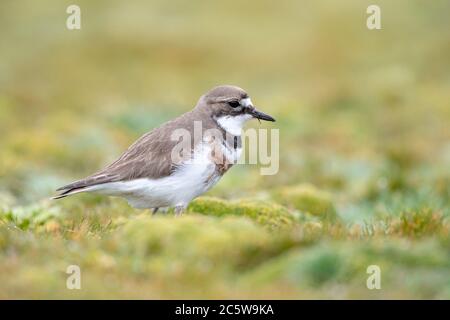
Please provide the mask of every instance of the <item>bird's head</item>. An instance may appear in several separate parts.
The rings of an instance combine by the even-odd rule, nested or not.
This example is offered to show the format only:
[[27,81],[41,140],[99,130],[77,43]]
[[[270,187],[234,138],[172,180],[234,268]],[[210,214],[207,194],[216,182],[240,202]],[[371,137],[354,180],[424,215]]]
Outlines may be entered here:
[[240,135],[240,132],[245,122],[253,118],[261,120],[272,121],[272,122],[276,120],[272,117],[256,109],[247,93],[242,89],[236,86],[226,85],[214,87],[200,98],[199,102],[197,107],[210,114],[217,123],[225,130],[235,135]]

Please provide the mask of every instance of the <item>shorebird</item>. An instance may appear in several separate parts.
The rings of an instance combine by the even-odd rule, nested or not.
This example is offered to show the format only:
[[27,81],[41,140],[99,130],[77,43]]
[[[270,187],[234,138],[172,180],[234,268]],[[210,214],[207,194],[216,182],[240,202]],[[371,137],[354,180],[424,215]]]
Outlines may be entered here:
[[[276,121],[272,117],[256,109],[247,93],[239,87],[226,85],[214,88],[202,95],[194,109],[173,120],[167,122],[145,134],[134,143],[115,161],[103,169],[86,178],[79,180],[57,189],[60,193],[52,199],[58,199],[83,192],[93,192],[105,195],[124,197],[132,207],[143,209],[153,209],[154,214],[160,208],[173,207],[177,216],[186,209],[190,201],[209,190],[228,170],[237,160],[241,153],[241,135],[243,126],[249,119]],[[188,134],[189,138],[185,142],[183,152],[175,152],[180,145],[178,138],[173,136],[176,131]],[[195,135],[196,123],[201,125],[203,131],[200,139],[192,139]]]

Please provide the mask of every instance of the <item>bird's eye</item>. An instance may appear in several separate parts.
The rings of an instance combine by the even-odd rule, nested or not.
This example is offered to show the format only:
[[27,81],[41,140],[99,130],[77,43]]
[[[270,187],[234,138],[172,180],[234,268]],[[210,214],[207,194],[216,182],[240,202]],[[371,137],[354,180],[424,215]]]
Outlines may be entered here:
[[240,106],[240,103],[237,101],[231,101],[227,103],[233,108],[236,108]]

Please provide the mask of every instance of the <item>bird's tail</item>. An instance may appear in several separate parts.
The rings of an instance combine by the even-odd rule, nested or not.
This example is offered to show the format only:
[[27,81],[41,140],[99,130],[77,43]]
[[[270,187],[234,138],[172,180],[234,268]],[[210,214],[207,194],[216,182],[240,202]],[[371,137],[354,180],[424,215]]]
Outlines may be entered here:
[[96,190],[101,185],[108,182],[114,181],[115,176],[107,175],[100,172],[100,173],[87,177],[87,178],[76,181],[57,189],[60,193],[51,199],[60,199],[74,194]]
[[63,189],[61,193],[51,198],[52,200],[56,200],[79,193],[87,191],[86,188],[87,187],[81,187],[77,188]]

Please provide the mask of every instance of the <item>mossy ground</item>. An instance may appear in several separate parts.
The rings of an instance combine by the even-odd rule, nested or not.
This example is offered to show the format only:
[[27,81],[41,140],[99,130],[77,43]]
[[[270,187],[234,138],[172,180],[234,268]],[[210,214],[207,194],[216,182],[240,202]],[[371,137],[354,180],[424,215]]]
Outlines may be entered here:
[[[0,211],[0,250],[2,258],[0,281],[7,290],[0,293],[1,298],[21,297],[26,298],[218,298],[382,298],[448,298],[450,293],[450,244],[449,240],[450,224],[440,213],[429,210],[406,213],[370,224],[347,224],[330,217],[303,216],[280,205],[261,203],[255,200],[229,201],[206,197],[195,200],[185,215],[178,218],[171,213],[152,216],[149,212],[138,213],[128,207],[120,200],[101,202],[89,209],[82,209],[72,204],[64,208],[52,203]],[[82,290],[67,290],[65,269],[72,264],[80,266],[82,273]],[[382,271],[382,290],[367,290],[366,283],[368,265],[378,265]]]
[[[437,0],[427,4],[418,0],[376,1],[382,10],[382,30],[367,30],[365,19],[366,9],[373,2],[352,0],[337,3],[330,1],[218,1],[199,3],[183,1],[77,1],[82,11],[82,30],[70,31],[65,28],[67,2],[39,1],[0,0],[0,298],[432,298],[450,298],[450,243],[449,236],[450,180],[450,79],[450,32],[450,2]],[[122,200],[91,195],[79,195],[54,202],[47,201],[57,187],[92,173],[113,160],[144,132],[190,109],[205,90],[222,83],[236,84],[248,90],[255,105],[276,118],[278,122],[259,125],[256,121],[247,126],[280,129],[279,168],[277,175],[262,176],[257,165],[237,165],[205,196],[194,201],[182,218],[132,209]],[[67,290],[65,270],[70,264],[81,267],[81,290]],[[381,290],[369,290],[366,285],[370,264],[381,268]]]

